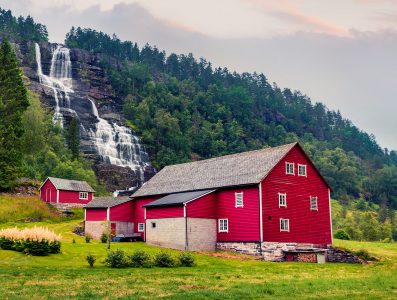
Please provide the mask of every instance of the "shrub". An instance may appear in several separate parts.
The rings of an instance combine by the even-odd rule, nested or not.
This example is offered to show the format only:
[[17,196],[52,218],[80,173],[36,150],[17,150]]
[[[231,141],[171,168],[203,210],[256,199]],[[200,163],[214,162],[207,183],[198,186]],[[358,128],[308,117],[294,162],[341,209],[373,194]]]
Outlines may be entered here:
[[90,243],[90,242],[92,238],[93,237],[89,234],[87,234],[86,233],[85,238],[86,243]]
[[179,256],[179,261],[181,266],[187,267],[191,267],[195,264],[195,260],[193,255],[189,252],[182,252]]
[[175,262],[171,255],[169,253],[165,252],[158,252],[160,253],[156,254],[154,261],[154,264],[159,267],[171,267],[175,266]]
[[370,255],[368,251],[364,249],[360,249],[362,250],[355,251],[354,254],[358,256],[361,259],[367,261],[377,261],[378,259]]
[[107,257],[105,260],[105,264],[106,264],[112,268],[122,268],[127,266],[128,264],[124,250],[118,249],[117,250],[108,252]]
[[108,236],[107,235],[105,232],[103,232],[100,239],[102,243],[107,243]]
[[350,236],[349,235],[345,230],[341,229],[339,229],[334,235],[335,238],[343,240],[350,240]]
[[4,250],[11,250],[13,249],[14,241],[12,239],[4,237],[0,237],[0,248]]
[[72,243],[75,244],[76,242],[75,238],[74,240],[73,238]]
[[60,253],[61,243],[58,241],[53,241],[49,243],[49,253],[54,253],[52,254]]
[[88,253],[86,257],[86,259],[88,263],[91,268],[93,267],[96,261],[96,256],[90,253]]
[[31,239],[26,239],[25,242],[24,249],[24,253],[36,256],[45,256],[49,254],[50,253],[50,249],[48,241],[45,240],[39,241]]
[[130,257],[130,265],[133,267],[151,267],[152,265],[152,263],[150,255],[143,251],[139,250],[136,250]]

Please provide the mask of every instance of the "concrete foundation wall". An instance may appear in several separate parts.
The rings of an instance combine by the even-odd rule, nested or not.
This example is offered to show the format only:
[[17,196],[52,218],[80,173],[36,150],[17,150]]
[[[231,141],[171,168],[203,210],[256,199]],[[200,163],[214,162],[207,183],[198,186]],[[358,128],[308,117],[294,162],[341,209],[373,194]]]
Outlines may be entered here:
[[193,218],[187,218],[188,228],[188,250],[195,251],[215,251],[216,241],[217,222],[215,219]]
[[[176,249],[183,250],[185,249],[185,218],[165,218],[161,219],[146,219],[146,242],[149,244],[163,247]],[[152,225],[155,224],[155,227]]]
[[[99,240],[102,234],[105,230],[105,226],[106,226],[104,221],[85,221],[85,232],[86,234],[90,234],[93,238],[94,239]],[[116,224],[116,235],[121,234],[127,235],[135,233],[134,232],[134,223],[130,222],[110,222]]]

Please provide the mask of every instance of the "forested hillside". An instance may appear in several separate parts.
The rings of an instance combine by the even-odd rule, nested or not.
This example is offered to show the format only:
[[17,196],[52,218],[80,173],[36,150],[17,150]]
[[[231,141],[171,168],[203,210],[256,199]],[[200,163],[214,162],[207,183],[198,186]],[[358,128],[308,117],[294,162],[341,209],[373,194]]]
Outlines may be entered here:
[[70,48],[80,48],[98,54],[115,91],[116,95],[124,100],[124,113],[131,127],[139,133],[150,152],[153,163],[160,169],[165,165],[244,151],[296,141],[300,141],[334,189],[334,196],[343,202],[353,198],[362,198],[386,207],[397,208],[397,152],[380,148],[374,137],[362,131],[355,126],[338,111],[332,111],[320,103],[314,103],[306,96],[297,91],[279,88],[276,84],[269,83],[264,74],[231,72],[226,68],[213,68],[211,63],[202,58],[197,61],[192,54],[184,55],[169,54],[149,45],[139,48],[136,43],[120,41],[115,35],[111,36],[90,29],[72,28],[66,37],[65,43]]

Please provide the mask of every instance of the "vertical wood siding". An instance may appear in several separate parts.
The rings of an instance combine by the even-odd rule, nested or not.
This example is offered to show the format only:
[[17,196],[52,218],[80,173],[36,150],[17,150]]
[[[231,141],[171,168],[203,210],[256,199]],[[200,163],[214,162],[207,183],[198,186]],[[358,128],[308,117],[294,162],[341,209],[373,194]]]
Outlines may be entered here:
[[179,206],[156,207],[150,208],[146,208],[146,219],[153,219],[168,218],[172,218],[183,217],[184,215],[184,209],[183,205],[179,205]]
[[198,218],[217,218],[216,207],[216,192],[212,192],[212,193],[205,195],[202,197],[186,204],[186,211],[187,217]]
[[134,221],[133,208],[134,210],[133,200],[126,202],[110,208],[110,221],[133,222]]
[[144,209],[142,206],[146,204],[154,201],[162,197],[163,196],[154,196],[152,197],[144,197],[136,199],[133,200],[133,208],[134,232],[138,234],[138,223],[144,223],[146,222],[144,214]]
[[[328,188],[315,169],[300,148],[296,146],[285,157],[262,182],[263,214],[263,233],[265,242],[292,242],[322,244],[331,244],[331,235],[329,205]],[[295,164],[295,175],[289,175],[285,174],[285,162],[291,162]],[[280,232],[280,218],[289,219],[289,232]],[[286,194],[287,207],[279,207],[278,198],[278,192]],[[314,211],[310,210],[310,196],[318,197],[318,211]],[[307,177],[302,176],[298,176],[298,163],[307,165]]]
[[106,221],[107,217],[107,209],[105,208],[87,208],[86,211],[86,217],[85,221]]
[[47,180],[43,186],[41,187],[40,194],[40,198],[44,201],[50,203],[56,203],[57,201],[57,191],[55,187],[50,180]]
[[[259,218],[259,189],[257,185],[255,186],[245,187],[221,190],[217,192],[217,219],[228,219],[228,233],[218,232],[218,223],[217,226],[217,241],[260,241]],[[235,193],[239,193],[243,192],[243,207],[235,207]]]

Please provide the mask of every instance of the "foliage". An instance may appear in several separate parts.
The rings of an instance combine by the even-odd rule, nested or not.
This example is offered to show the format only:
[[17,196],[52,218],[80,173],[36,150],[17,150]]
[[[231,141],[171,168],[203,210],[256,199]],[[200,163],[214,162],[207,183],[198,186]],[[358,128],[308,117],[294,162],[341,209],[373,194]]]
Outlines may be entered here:
[[6,190],[12,188],[16,179],[20,173],[21,161],[22,158],[20,150],[21,144],[21,139],[23,132],[22,115],[28,106],[27,91],[22,80],[22,75],[16,55],[10,44],[7,40],[3,40],[0,49],[0,140],[0,190]]
[[166,267],[166,268],[175,266],[175,261],[171,255],[167,252],[162,251],[162,252],[157,253],[154,258],[154,265],[160,267]]
[[85,236],[85,241],[86,243],[90,243],[91,239],[92,241],[92,236],[88,233],[86,233]]
[[72,155],[72,159],[74,160],[79,158],[79,148],[80,144],[79,127],[78,119],[75,117],[73,117],[70,122],[69,126],[67,130],[66,139],[67,143]]
[[146,251],[137,250],[132,253],[129,258],[130,260],[130,265],[133,267],[143,267],[147,268],[152,266],[152,261],[150,255],[145,252]]
[[48,34],[46,26],[39,23],[35,23],[32,17],[28,16],[25,18],[21,16],[17,18],[13,16],[11,10],[5,10],[0,8],[0,37],[11,39],[19,42],[22,41],[32,41],[37,42],[48,41]]
[[128,261],[126,256],[125,251],[124,251],[120,249],[117,249],[113,251],[109,251],[105,260],[105,264],[112,268],[123,268],[128,266]]
[[343,240],[350,240],[350,236],[342,229],[338,229],[334,235],[335,238]]
[[108,239],[108,234],[105,232],[104,231],[101,235],[101,238],[100,239],[102,243],[107,243]]
[[181,253],[178,258],[179,258],[180,265],[186,267],[191,267],[195,264],[195,260],[193,255],[189,252],[183,251],[185,252],[181,252]]
[[360,250],[354,252],[354,254],[358,256],[360,258],[365,261],[377,261],[378,259],[370,255],[368,251],[364,249],[360,249]]
[[91,268],[95,266],[94,265],[96,261],[96,256],[90,253],[88,253],[86,257],[86,259],[88,263]]

